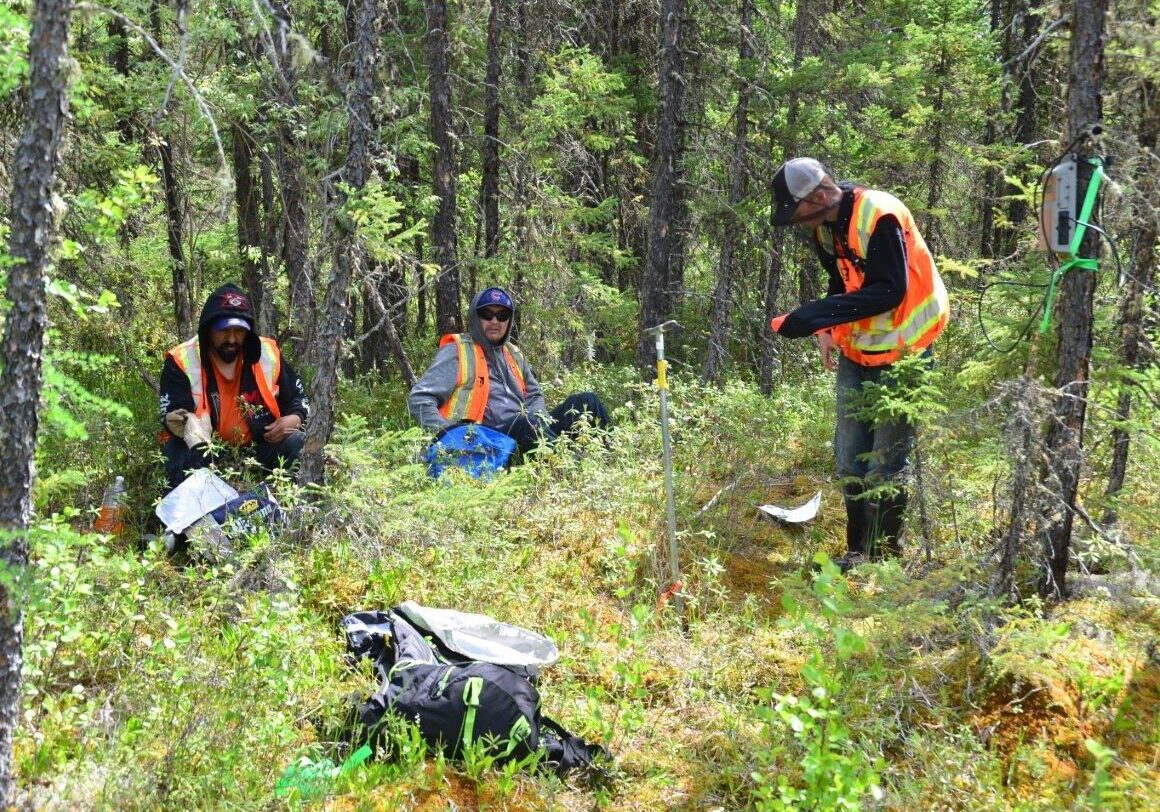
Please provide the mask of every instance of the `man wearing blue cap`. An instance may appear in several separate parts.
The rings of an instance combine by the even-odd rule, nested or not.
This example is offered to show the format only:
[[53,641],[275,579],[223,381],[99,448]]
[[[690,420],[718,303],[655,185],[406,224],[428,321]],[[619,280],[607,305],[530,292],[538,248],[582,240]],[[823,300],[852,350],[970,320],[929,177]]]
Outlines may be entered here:
[[509,340],[516,307],[511,294],[500,287],[489,287],[474,296],[468,315],[468,333],[444,335],[433,363],[411,390],[408,400],[409,413],[425,428],[435,433],[464,421],[478,423],[508,434],[526,453],[542,440],[553,441],[561,434],[574,432],[585,419],[597,427],[608,427],[611,422],[605,407],[597,395],[588,391],[572,395],[553,410],[548,410],[540,386],[522,352]]
[[206,448],[214,433],[228,446],[251,449],[256,460],[268,471],[296,462],[303,448],[304,434],[301,429],[310,411],[300,377],[282,357],[276,340],[256,335],[250,299],[237,285],[227,284],[211,293],[202,310],[197,336],[167,351],[160,381],[160,413],[167,435],[163,449],[167,479],[172,489],[182,482],[191,471],[207,466],[212,460]]

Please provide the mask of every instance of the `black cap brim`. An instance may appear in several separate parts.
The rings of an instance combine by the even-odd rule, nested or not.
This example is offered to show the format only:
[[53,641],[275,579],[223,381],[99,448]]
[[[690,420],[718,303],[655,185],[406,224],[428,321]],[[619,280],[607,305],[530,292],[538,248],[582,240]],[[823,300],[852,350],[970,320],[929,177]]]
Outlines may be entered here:
[[772,184],[773,195],[776,208],[773,214],[772,223],[776,226],[785,226],[790,224],[793,216],[801,201],[795,198],[790,192],[785,177],[784,167],[775,174]]
[[774,213],[772,220],[773,225],[778,226],[786,226],[791,224],[793,215],[802,201],[793,201],[788,203],[780,205]]

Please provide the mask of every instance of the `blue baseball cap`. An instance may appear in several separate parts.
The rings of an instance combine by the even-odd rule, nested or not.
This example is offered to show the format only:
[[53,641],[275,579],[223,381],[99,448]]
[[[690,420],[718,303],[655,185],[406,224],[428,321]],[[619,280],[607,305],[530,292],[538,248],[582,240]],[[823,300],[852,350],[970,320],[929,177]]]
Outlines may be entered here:
[[234,327],[240,327],[248,331],[252,329],[250,322],[246,319],[234,316],[225,316],[218,319],[211,324],[211,329],[216,330],[225,330]]
[[509,294],[497,287],[489,287],[480,294],[476,307],[477,311],[487,306],[498,306],[506,308],[510,310],[514,310],[514,304]]

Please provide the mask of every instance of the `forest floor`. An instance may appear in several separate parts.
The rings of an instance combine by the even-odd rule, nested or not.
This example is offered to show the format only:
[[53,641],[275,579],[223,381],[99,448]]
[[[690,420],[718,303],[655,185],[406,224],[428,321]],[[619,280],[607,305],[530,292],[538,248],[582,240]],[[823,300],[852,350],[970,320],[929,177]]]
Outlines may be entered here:
[[[673,413],[685,626],[655,596],[667,583],[667,541],[655,396],[643,388],[601,379],[616,407],[610,451],[595,436],[542,455],[488,484],[460,478],[433,483],[414,457],[424,441],[418,430],[385,430],[349,413],[333,442],[329,487],[313,502],[285,482],[274,488],[296,524],[273,538],[260,532],[228,561],[169,558],[157,541],[138,549],[156,484],[152,457],[140,454],[134,531],[114,540],[83,531],[88,515],[55,508],[87,493],[50,480],[37,497],[42,519],[32,542],[35,565],[27,612],[24,721],[15,747],[22,806],[39,809],[282,808],[462,810],[483,809],[1160,809],[1160,539],[1143,518],[1158,513],[1154,494],[1134,493],[1120,542],[1081,538],[1071,601],[1044,604],[1030,592],[1017,606],[989,596],[998,460],[952,431],[928,435],[926,498],[933,534],[923,541],[913,514],[903,558],[858,569],[847,579],[813,567],[816,555],[843,551],[842,493],[831,480],[829,382],[820,377],[766,399],[743,386],[709,390],[676,384]],[[342,740],[352,700],[376,690],[371,671],[346,662],[338,622],[349,611],[389,608],[405,600],[487,614],[551,636],[562,654],[539,684],[544,710],[575,733],[609,748],[615,765],[603,780],[561,779],[492,766],[452,764],[396,741],[397,755],[339,777],[314,799],[275,793],[280,775],[301,758],[343,760],[351,748]],[[758,517],[758,504],[798,505],[822,490],[822,513],[806,526],[786,526]]]

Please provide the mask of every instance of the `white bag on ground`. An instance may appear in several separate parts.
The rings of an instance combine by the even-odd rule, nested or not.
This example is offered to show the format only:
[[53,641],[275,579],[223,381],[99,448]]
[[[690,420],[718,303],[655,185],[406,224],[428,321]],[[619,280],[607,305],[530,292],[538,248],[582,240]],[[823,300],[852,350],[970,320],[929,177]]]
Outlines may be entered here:
[[238,491],[208,469],[203,468],[196,471],[161,500],[156,509],[156,514],[167,529],[176,534],[181,533],[203,516],[239,497]]
[[396,607],[396,611],[415,627],[436,637],[449,649],[479,662],[527,668],[534,673],[541,667],[550,666],[558,660],[559,652],[553,641],[546,637],[526,629],[499,621],[487,616],[446,609],[424,607],[412,601],[407,601]]

